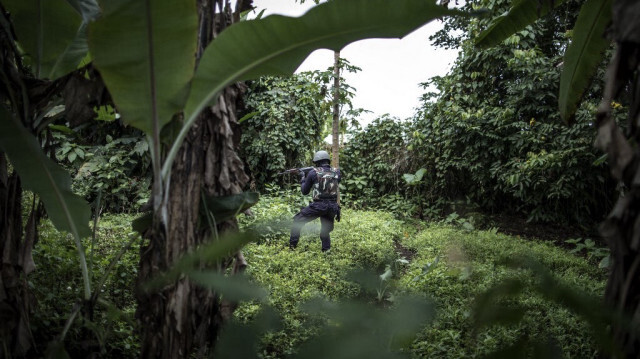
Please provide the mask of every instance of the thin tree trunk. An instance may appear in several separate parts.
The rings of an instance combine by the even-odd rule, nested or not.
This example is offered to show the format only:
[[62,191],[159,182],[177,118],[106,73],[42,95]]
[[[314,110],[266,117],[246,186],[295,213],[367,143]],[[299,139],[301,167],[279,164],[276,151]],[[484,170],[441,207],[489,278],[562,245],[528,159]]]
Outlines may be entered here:
[[339,118],[340,74],[339,62],[340,56],[340,52],[335,50],[334,55],[334,68],[333,70],[334,74],[333,97],[333,111],[332,134],[332,167],[339,168]]
[[[332,167],[339,168],[339,122],[340,100],[340,66],[339,62],[340,58],[340,51],[334,51],[334,69],[333,104],[332,140]],[[338,192],[338,203],[340,203],[340,197]]]
[[[168,228],[161,228],[156,222],[148,235],[149,243],[142,248],[138,281],[139,285],[171,266],[183,255],[202,243],[215,239],[210,229],[198,227],[200,200],[202,193],[216,196],[240,193],[248,180],[236,151],[239,140],[239,128],[236,117],[236,105],[244,88],[238,84],[224,90],[216,106],[205,111],[191,129],[180,150],[172,167],[171,178],[171,188],[168,201]],[[195,355],[201,357],[212,351],[222,323],[229,315],[229,305],[222,303],[216,293],[201,288],[183,278],[155,293],[139,291],[137,316],[142,327],[142,358],[183,358]],[[223,11],[229,3],[221,0],[198,0],[201,27],[199,56],[206,45],[235,17]],[[234,219],[217,225],[216,233],[223,233],[228,230],[238,228]],[[232,263],[233,259],[223,261],[214,267],[221,272]]]

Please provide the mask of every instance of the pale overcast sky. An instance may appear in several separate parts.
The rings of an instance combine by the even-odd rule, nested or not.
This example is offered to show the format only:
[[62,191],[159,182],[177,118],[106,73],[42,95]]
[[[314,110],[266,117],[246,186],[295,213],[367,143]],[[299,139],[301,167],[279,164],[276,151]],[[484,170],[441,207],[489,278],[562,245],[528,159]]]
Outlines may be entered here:
[[[431,47],[428,37],[442,26],[440,22],[435,20],[402,39],[372,39],[359,41],[351,44],[342,50],[341,57],[345,58],[352,64],[363,69],[355,74],[344,74],[346,81],[357,90],[353,106],[371,110],[374,114],[364,115],[361,123],[364,125],[380,115],[387,113],[402,119],[412,116],[415,108],[419,105],[419,98],[424,92],[418,84],[434,76],[446,74],[457,56],[457,50],[447,50]],[[254,0],[253,4],[260,10],[265,9],[265,15],[276,14],[291,16],[299,16],[315,5],[310,0],[301,5],[293,0]],[[333,52],[329,50],[317,50],[309,56],[297,71],[325,70],[333,65]]]

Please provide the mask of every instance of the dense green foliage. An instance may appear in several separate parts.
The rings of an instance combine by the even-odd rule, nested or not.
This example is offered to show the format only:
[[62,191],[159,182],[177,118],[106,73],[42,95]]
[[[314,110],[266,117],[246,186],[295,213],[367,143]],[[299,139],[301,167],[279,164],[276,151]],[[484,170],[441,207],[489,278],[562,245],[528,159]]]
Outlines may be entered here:
[[311,150],[319,147],[326,118],[327,105],[325,101],[326,90],[321,83],[315,80],[313,73],[304,73],[288,77],[264,77],[249,83],[249,89],[245,97],[246,113],[247,118],[242,124],[242,137],[241,144],[242,154],[249,167],[251,173],[259,186],[274,179],[276,174],[288,168],[305,167]]
[[604,291],[605,271],[579,257],[574,257],[548,243],[525,241],[491,231],[476,231],[472,232],[437,225],[427,227],[415,236],[408,237],[403,243],[417,253],[400,283],[407,288],[433,296],[438,304],[438,316],[433,326],[425,330],[414,343],[413,350],[421,357],[456,358],[478,356],[513,344],[523,336],[532,341],[550,342],[559,347],[566,357],[595,357],[596,350],[588,324],[565,307],[553,304],[530,288],[515,298],[493,298],[492,305],[501,304],[507,309],[517,307],[524,311],[521,321],[512,319],[505,326],[495,325],[477,328],[472,319],[479,316],[499,316],[501,312],[492,312],[488,308],[479,313],[474,313],[475,301],[479,294],[497,283],[510,279],[518,278],[532,285],[537,280],[530,271],[510,268],[504,264],[508,259],[526,255],[530,256],[551,270],[559,280],[595,297],[601,296]]
[[[473,46],[473,35],[486,26],[488,19],[457,19],[448,21],[448,27],[465,31],[458,39],[449,34],[440,33],[434,40],[445,46],[459,44],[462,51],[448,75],[435,78],[425,85],[434,85],[439,93],[425,93],[422,107],[408,124],[393,124],[386,120],[374,122],[344,147],[344,163],[354,181],[360,178],[366,179],[368,186],[346,185],[348,190],[359,198],[376,198],[390,190],[407,199],[414,199],[414,214],[431,215],[433,206],[440,207],[446,201],[464,200],[478,205],[486,210],[519,212],[532,221],[588,223],[602,218],[611,206],[615,185],[608,177],[604,158],[592,146],[595,136],[593,120],[601,88],[601,80],[594,81],[570,126],[561,120],[557,107],[557,94],[563,51],[571,34],[565,31],[575,20],[575,2],[569,1],[556,13],[514,35],[498,46],[488,49],[479,49]],[[427,170],[419,186],[407,187],[399,173],[413,173],[422,168]],[[508,7],[509,1],[478,1],[476,5],[488,6],[497,15]],[[625,113],[620,104],[615,104],[617,116]]]
[[[549,244],[527,241],[489,231],[469,231],[449,226],[399,221],[387,212],[345,210],[332,235],[332,251],[327,255],[320,251],[318,222],[305,226],[300,244],[294,252],[288,249],[289,220],[303,202],[298,194],[282,193],[264,197],[253,209],[253,215],[240,217],[242,228],[257,230],[260,234],[258,242],[248,245],[243,251],[249,263],[247,271],[252,281],[267,289],[269,294],[264,304],[254,301],[244,302],[234,314],[238,321],[249,324],[263,312],[267,303],[282,319],[281,329],[263,334],[260,346],[261,357],[276,358],[303,352],[308,344],[324,340],[319,335],[325,328],[326,318],[313,313],[321,305],[314,297],[345,304],[354,299],[352,310],[368,312],[368,302],[379,308],[394,308],[400,297],[411,295],[432,299],[436,310],[435,320],[431,325],[426,316],[415,341],[402,344],[417,356],[459,357],[486,354],[511,344],[526,332],[533,339],[545,340],[550,335],[568,357],[591,357],[596,351],[587,324],[566,308],[550,302],[530,289],[514,300],[500,300],[495,303],[524,307],[526,312],[521,320],[506,326],[475,327],[474,300],[492,286],[508,278],[519,278],[531,284],[537,281],[530,271],[510,268],[502,264],[504,259],[526,253],[550,269],[560,281],[599,297],[603,293],[605,272],[597,267],[596,261],[590,262]],[[127,251],[101,290],[101,300],[94,314],[94,320],[78,319],[67,336],[66,346],[70,353],[81,352],[88,346],[96,347],[106,357],[136,357],[138,341],[135,332],[133,288],[137,266],[138,250],[137,245]],[[44,350],[48,340],[60,333],[74,301],[79,295],[81,279],[77,271],[77,257],[72,240],[55,232],[48,221],[41,226],[41,239],[34,257],[42,270],[37,271],[31,281],[38,304],[34,316],[34,332]],[[115,254],[125,243],[131,217],[126,215],[110,216],[101,218],[95,244],[85,243],[92,276],[100,277]],[[372,278],[362,274],[362,270],[381,274]],[[345,332],[345,341],[359,340]],[[423,302],[423,308],[431,308],[430,302]],[[65,280],[50,281],[51,276]]]
[[[118,358],[134,358],[139,356],[138,350],[140,342],[135,332],[136,327],[134,290],[139,258],[139,242],[135,243],[118,261],[100,291],[100,297],[91,322],[87,317],[76,317],[64,343],[67,350],[72,356],[79,356],[91,349],[101,353],[103,357]],[[73,240],[68,236],[57,232],[49,221],[43,221],[40,227],[40,239],[34,251],[34,260],[38,268],[30,277],[30,284],[36,303],[32,319],[32,327],[37,345],[36,351],[45,353],[50,342],[62,333],[64,325],[82,294],[82,281],[78,268],[78,257]],[[104,216],[100,220],[95,243],[88,239],[84,241],[91,276],[95,283],[102,279],[113,259],[129,241],[130,225],[133,216],[121,214]]]
[[[437,317],[432,326],[427,326],[411,346],[411,352],[421,357],[439,357],[456,358],[486,354],[514,343],[522,335],[528,332],[532,340],[552,338],[568,357],[592,357],[596,351],[587,323],[562,306],[552,303],[529,289],[515,301],[500,301],[496,303],[517,303],[527,310],[521,321],[505,326],[493,325],[485,329],[476,326],[473,320],[474,298],[507,278],[519,278],[531,283],[537,281],[530,271],[509,268],[501,263],[507,258],[527,254],[551,269],[560,281],[579,289],[588,289],[590,295],[597,297],[603,294],[605,271],[548,243],[531,242],[489,231],[469,231],[448,226],[402,223],[386,212],[344,211],[343,220],[332,234],[333,248],[328,256],[320,252],[317,225],[311,224],[305,228],[299,247],[294,251],[287,249],[288,227],[279,225],[292,215],[299,200],[298,196],[287,195],[283,197],[266,197],[254,210],[254,217],[242,219],[245,226],[263,229],[260,242],[246,247],[244,253],[251,264],[248,270],[253,280],[269,290],[269,304],[278,310],[284,318],[283,330],[264,336],[262,348],[264,357],[278,357],[295,352],[298,345],[311,338],[321,324],[303,310],[300,304],[315,296],[331,299],[362,298],[384,306],[392,304],[396,296],[411,293],[432,298],[436,304]],[[357,268],[370,268],[381,274],[372,296],[367,296],[348,273]],[[236,313],[236,317],[245,322],[261,311],[258,303],[245,303]]]
[[383,116],[367,126],[365,130],[356,133],[351,140],[347,142],[341,155],[342,166],[347,174],[342,184],[345,204],[360,208],[379,208],[393,211],[399,213],[416,213],[416,207],[414,202],[407,202],[400,194],[408,194],[406,183],[403,179],[403,175],[413,169],[407,148],[407,123],[400,122],[397,118]]
[[[565,47],[577,2],[568,2],[564,11],[518,33],[497,49],[477,50],[461,39],[462,53],[450,75],[432,81],[441,93],[425,97],[425,103],[411,123],[398,124],[383,118],[349,145],[353,174],[343,185],[350,193],[345,202],[357,206],[376,206],[403,213],[432,216],[442,202],[463,199],[489,210],[518,211],[537,221],[585,221],[600,217],[609,208],[613,184],[604,180],[603,159],[590,149],[594,97],[600,96],[597,82],[579,108],[572,128],[564,127],[553,109],[560,54]],[[103,197],[111,211],[126,211],[147,200],[149,161],[144,153],[152,147],[155,208],[153,240],[160,238],[166,214],[172,163],[187,133],[203,109],[213,103],[228,84],[266,74],[288,74],[315,47],[337,48],[366,36],[401,36],[436,16],[454,13],[427,1],[405,0],[405,5],[382,10],[383,1],[323,5],[297,20],[278,17],[235,25],[206,48],[194,74],[198,32],[196,7],[167,1],[144,4],[129,2],[135,12],[148,15],[141,21],[130,21],[128,7],[105,3],[103,15],[90,25],[92,58],[125,121],[147,133],[148,139],[107,135],[86,143],[57,134],[53,153],[76,173],[76,191],[89,198]],[[277,215],[245,220],[246,226],[264,230],[260,242],[247,248],[253,279],[271,290],[270,303],[285,314],[285,333],[268,334],[265,356],[276,356],[297,351],[297,343],[310,343],[309,337],[332,338],[321,326],[347,335],[355,319],[367,318],[364,310],[344,321],[329,310],[312,319],[291,303],[320,296],[330,300],[363,296],[363,290],[343,274],[352,269],[369,268],[382,273],[374,302],[382,307],[401,308],[395,294],[434,295],[442,313],[435,325],[413,348],[418,355],[443,352],[464,355],[484,354],[513,343],[521,333],[541,342],[551,336],[570,357],[594,355],[585,324],[532,291],[517,305],[528,309],[524,317],[510,323],[518,328],[491,328],[481,343],[465,321],[457,321],[460,307],[473,307],[459,298],[464,294],[476,294],[509,275],[536,286],[529,271],[503,269],[494,253],[519,242],[492,232],[469,234],[435,226],[416,234],[386,213],[345,211],[345,229],[336,229],[335,249],[327,258],[307,244],[292,253],[283,248],[287,232],[269,225]],[[32,292],[41,300],[32,326],[38,342],[43,344],[62,331],[65,338],[63,307],[75,302],[70,321],[79,313],[68,334],[66,349],[76,356],[96,352],[115,357],[137,354],[132,317],[136,251],[127,252],[124,260],[116,260],[116,273],[103,285],[98,279],[122,241],[88,242],[87,211],[72,203],[67,177],[43,155],[38,139],[46,128],[76,136],[70,129],[40,124],[61,95],[57,93],[34,102],[30,94],[47,91],[34,86],[27,66],[33,66],[36,77],[56,78],[72,70],[86,53],[85,26],[94,16],[67,8],[68,16],[49,16],[56,21],[42,22],[43,7],[31,27],[20,21],[21,7],[10,9],[12,19],[5,18],[10,65],[23,72],[5,82],[12,113],[2,114],[5,126],[1,140],[24,184],[45,202],[50,220],[60,229],[71,229],[75,242],[52,234],[52,228],[45,225],[41,242],[36,250],[36,263],[52,269],[32,276]],[[267,89],[255,103],[272,108],[250,112],[270,119],[270,126],[288,120],[297,125],[259,129],[243,144],[255,159],[253,167],[271,163],[278,169],[307,155],[290,144],[301,136],[308,143],[317,143],[321,120],[319,88],[308,81],[277,80],[285,90],[273,91],[276,83],[264,78]],[[597,297],[602,289],[601,274],[578,260],[568,260],[557,249],[525,246],[499,254],[510,257],[525,250],[553,269],[563,281],[590,288]],[[351,347],[369,350],[406,348],[401,339],[410,338],[413,328],[397,337],[398,322],[386,328],[379,324],[390,316],[374,315],[376,346]],[[418,254],[435,250],[437,257],[420,264],[397,256],[403,241]],[[185,120],[176,139],[168,144],[160,139],[160,127],[173,120]],[[465,20],[458,23],[472,37],[486,20]],[[300,87],[311,92],[310,103],[278,95],[285,91],[288,97]],[[269,197],[264,205],[292,214],[290,203]],[[252,302],[238,312],[238,318],[250,323],[258,307]],[[17,241],[6,240],[5,253],[31,251]],[[24,278],[14,255],[6,266],[16,271],[11,281]],[[269,41],[250,35],[267,30],[282,34]],[[99,306],[89,302],[91,283],[100,283],[97,289]],[[51,63],[65,62],[64,69],[50,69],[40,56],[46,52]],[[40,36],[24,64],[20,52],[33,44],[34,33]],[[501,13],[506,1],[479,1]],[[448,298],[455,305],[453,324],[447,328]],[[115,238],[129,231],[116,219]],[[43,48],[44,33],[60,46]],[[19,325],[28,325],[28,314],[20,308]],[[18,31],[20,44],[12,40],[11,20]],[[10,298],[26,304],[28,291]],[[183,254],[192,243],[184,243],[171,257]],[[8,341],[32,339],[17,332]],[[299,118],[312,118],[313,125],[300,126]],[[465,267],[459,271],[460,253],[466,253]],[[11,231],[14,238],[22,238],[22,227]],[[149,38],[162,45],[141,47]],[[256,140],[262,133],[273,135],[261,143]],[[415,311],[417,318],[428,317],[429,311]],[[412,270],[416,273],[409,283],[402,282]],[[425,233],[437,233],[433,244]],[[81,286],[84,290],[84,302],[78,301]],[[80,266],[83,279],[71,269]],[[24,157],[38,158],[33,166]],[[465,344],[446,342],[457,337]],[[271,167],[254,171],[269,174]],[[300,270],[316,275],[298,276]],[[236,46],[243,38],[249,46]],[[56,283],[46,275],[64,279]],[[458,284],[462,289],[442,290]],[[74,59],[64,59],[72,49]],[[107,239],[114,233],[99,233]],[[55,202],[62,210],[52,211]]]
[[54,126],[53,136],[56,140],[56,159],[65,166],[73,176],[73,190],[90,202],[96,202],[99,195],[102,209],[112,213],[125,212],[131,213],[136,211],[148,200],[151,180],[150,171],[151,164],[148,143],[141,132],[133,128],[126,128],[121,125],[119,120],[113,119],[113,114],[104,109],[99,109],[96,122],[91,128],[86,126],[72,130],[62,126]]

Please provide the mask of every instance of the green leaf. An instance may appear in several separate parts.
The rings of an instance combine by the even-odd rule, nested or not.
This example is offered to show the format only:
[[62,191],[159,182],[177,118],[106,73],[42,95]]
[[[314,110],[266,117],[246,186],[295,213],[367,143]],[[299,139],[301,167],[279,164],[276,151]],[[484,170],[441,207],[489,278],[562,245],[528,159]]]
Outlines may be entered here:
[[433,19],[447,15],[463,14],[455,10],[450,10],[438,5],[434,1],[414,0],[395,1],[391,3],[385,0],[354,0],[331,2],[314,7],[304,15],[298,18],[275,15],[262,19],[238,23],[225,31],[206,49],[196,72],[186,108],[187,118],[199,113],[224,87],[234,82],[256,78],[265,75],[291,75],[304,59],[315,49],[326,48],[337,51],[352,42],[365,38],[399,38],[404,36]]
[[73,129],[72,131],[69,127],[62,125],[52,125],[52,124],[47,127],[50,129],[56,131],[62,132],[66,134],[73,134]]
[[611,257],[612,256],[608,255],[604,257],[603,257],[601,261],[599,263],[598,267],[603,269],[608,268],[609,268],[611,261]]
[[477,47],[489,47],[497,45],[509,37],[547,14],[551,9],[561,4],[565,0],[516,0],[508,12],[494,19],[491,23],[488,28],[479,34],[475,41]]
[[403,174],[403,178],[407,184],[411,185],[412,184],[415,182],[415,175],[411,174]]
[[100,19],[90,25],[89,32],[89,47],[94,59],[94,64],[101,74],[124,121],[148,134],[152,132],[153,124],[156,118],[160,127],[169,122],[174,114],[181,111],[186,100],[188,84],[192,77],[195,66],[198,20],[194,1],[186,0],[156,0],[150,1],[128,0],[106,0],[102,2],[103,14]]
[[194,270],[187,270],[185,273],[192,281],[205,288],[216,291],[218,293],[222,294],[225,298],[235,302],[243,300],[244,301],[254,300],[263,301],[266,299],[267,295],[266,291],[251,282],[245,277],[241,275],[235,275],[230,277],[216,271],[210,270],[192,269]]
[[65,348],[63,342],[57,341],[51,341],[48,345],[45,354],[45,358],[50,359],[69,359],[70,357]]
[[53,80],[75,69],[86,54],[86,42],[83,47],[84,26],[81,15],[65,0],[4,0],[3,4],[10,13],[18,41],[29,57],[34,72],[38,78],[47,78]]
[[566,51],[564,58],[564,67],[561,75],[559,91],[559,107],[562,118],[566,121],[575,113],[578,103],[603,57],[603,53],[610,44],[609,40],[605,39],[604,32],[612,17],[612,0],[587,0],[582,7],[573,30],[573,39]]
[[406,182],[407,184],[411,185],[415,185],[419,183],[426,172],[426,169],[422,168],[421,168],[414,174],[403,174],[403,178]]
[[247,120],[252,118],[260,112],[257,111],[253,111],[255,112],[251,112],[245,115],[237,121],[239,122],[237,123],[242,123]]
[[380,275],[379,276],[379,277],[381,281],[385,281],[391,278],[393,274],[393,273],[390,266],[388,264],[387,266],[384,273]]
[[223,358],[243,358],[247,359],[263,357],[259,351],[259,344],[263,339],[267,332],[275,332],[282,329],[282,321],[276,310],[263,303],[261,310],[256,317],[247,323],[242,323],[235,318],[225,325],[216,344],[214,357]]
[[197,248],[192,252],[185,255],[181,258],[165,273],[157,276],[149,281],[145,287],[149,289],[159,288],[179,278],[182,274],[189,273],[193,273],[198,270],[201,270],[200,264],[205,263],[214,263],[217,261],[230,256],[237,252],[248,243],[253,242],[257,239],[257,234],[248,231],[244,232],[227,233],[218,240],[209,242]]
[[266,75],[290,75],[311,52],[320,48],[339,50],[351,42],[367,38],[400,38],[432,20],[443,16],[468,14],[440,6],[433,0],[353,0],[349,1],[333,1],[316,6],[299,18],[294,18],[276,15],[269,16],[263,19],[241,22],[230,27],[208,46],[200,62],[194,78],[185,110],[185,125],[172,147],[163,168],[163,178],[167,175],[183,138],[203,108],[214,101],[218,93],[231,83],[255,78]]
[[66,0],[77,12],[81,14],[84,22],[87,23],[91,21],[96,19],[100,13],[100,8],[96,0]]
[[24,186],[35,193],[42,199],[49,217],[57,229],[72,233],[76,239],[89,236],[91,232],[89,227],[90,211],[88,204],[80,197],[71,192],[71,180],[69,174],[45,155],[36,139],[8,113],[5,109],[0,107],[0,147],[8,155]]
[[216,222],[220,223],[235,216],[240,213],[248,209],[257,203],[259,199],[259,193],[255,192],[247,192],[238,194],[226,196],[210,197],[205,196],[202,204],[201,211],[205,213],[209,213],[214,217]]
[[512,307],[508,307],[504,305],[496,304],[503,298],[511,298],[521,294],[525,288],[525,284],[521,281],[517,279],[508,279],[496,285],[485,292],[477,296],[474,305],[474,320],[476,328],[480,328],[497,324],[506,325],[510,325],[518,322],[524,316],[524,309],[518,306]]
[[420,328],[432,321],[435,316],[434,304],[422,298],[401,297],[396,300],[393,308],[381,309],[370,304],[351,301],[330,302],[319,299],[315,299],[304,304],[302,309],[312,315],[319,315],[328,319],[331,324],[319,329],[319,333],[311,338],[302,345],[294,358],[396,358],[400,357],[397,351],[411,342]]

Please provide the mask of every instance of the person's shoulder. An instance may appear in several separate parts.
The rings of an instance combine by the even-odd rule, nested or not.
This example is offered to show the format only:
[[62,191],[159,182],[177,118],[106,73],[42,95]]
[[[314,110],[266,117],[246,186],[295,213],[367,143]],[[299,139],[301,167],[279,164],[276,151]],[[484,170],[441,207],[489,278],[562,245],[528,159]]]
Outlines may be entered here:
[[308,171],[306,177],[308,178],[312,178],[317,177],[317,174],[316,167],[314,167]]

